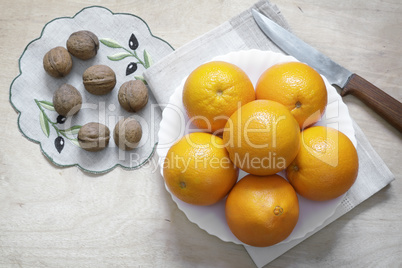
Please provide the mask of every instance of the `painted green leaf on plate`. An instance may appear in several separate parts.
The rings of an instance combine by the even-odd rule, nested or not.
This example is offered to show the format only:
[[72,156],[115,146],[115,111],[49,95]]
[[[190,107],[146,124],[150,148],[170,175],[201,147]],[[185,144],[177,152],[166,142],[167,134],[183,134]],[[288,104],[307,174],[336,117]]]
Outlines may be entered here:
[[54,104],[48,101],[39,101],[39,102],[41,106],[42,107],[48,110],[53,111],[55,110],[53,105]]
[[77,135],[81,127],[80,125],[75,125],[77,126],[74,126],[70,128],[64,130],[60,129],[58,130],[61,132],[67,135]]
[[47,136],[45,137],[49,137],[50,131],[49,123],[48,120],[43,111],[41,111],[40,114],[40,123],[43,133]]
[[112,39],[108,38],[102,38],[104,39],[100,39],[100,42],[105,45],[112,48],[121,48],[122,46],[116,41]]
[[113,61],[118,61],[124,59],[124,58],[132,56],[130,53],[124,52],[120,52],[122,53],[117,53],[113,55],[107,56],[107,58]]
[[148,53],[145,49],[143,53],[145,64],[144,68],[145,66],[145,68],[149,68],[153,63],[152,59],[149,53]]

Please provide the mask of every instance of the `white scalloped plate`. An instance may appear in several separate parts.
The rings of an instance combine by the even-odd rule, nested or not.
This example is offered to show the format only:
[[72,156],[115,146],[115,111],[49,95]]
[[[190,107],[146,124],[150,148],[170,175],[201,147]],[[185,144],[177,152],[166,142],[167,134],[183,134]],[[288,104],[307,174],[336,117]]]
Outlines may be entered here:
[[[171,97],[169,103],[163,111],[158,138],[159,142],[157,148],[157,153],[160,158],[159,163],[162,163],[170,147],[184,135],[191,132],[200,131],[192,125],[188,124],[189,120],[185,112],[182,102],[182,91],[184,83],[187,78],[186,76],[180,85],[175,91]],[[231,242],[238,244],[244,244],[233,235],[227,225],[224,212],[225,208],[225,199],[211,206],[195,206],[183,202],[171,194],[173,199],[181,210],[184,212],[190,221],[197,224],[200,228],[224,241]],[[228,54],[216,57],[211,60],[220,60],[229,62],[235,64],[246,72],[251,80],[254,86],[262,73],[268,68],[276,63],[292,61],[297,61],[294,57],[288,56],[282,54],[269,51],[253,50],[233,52]],[[342,200],[343,196],[337,198],[326,202],[317,202],[311,201],[299,196],[300,214],[298,222],[291,235],[286,239],[279,243],[286,243],[290,241],[304,237],[310,232],[315,230],[319,226],[327,219],[332,216]],[[326,110],[322,118],[316,125],[329,126],[337,129],[349,137],[356,147],[356,140],[353,125],[347,107],[344,103],[334,87],[323,76],[328,92],[328,102]],[[239,175],[239,180],[248,173],[241,171]],[[162,166],[160,170],[163,176]],[[284,176],[283,172],[278,174]]]
[[[20,130],[26,138],[39,144],[43,154],[55,165],[64,167],[77,166],[84,171],[94,173],[103,173],[111,170],[118,166],[128,169],[139,168],[148,161],[155,151],[157,142],[155,138],[158,130],[156,126],[161,118],[161,113],[154,107],[157,102],[151,93],[147,106],[137,113],[129,113],[120,106],[117,96],[119,88],[123,83],[141,76],[147,65],[137,64],[138,68],[135,72],[127,74],[126,69],[134,62],[140,62],[134,57],[134,53],[150,66],[150,58],[155,62],[173,51],[172,47],[165,41],[153,35],[145,21],[135,15],[124,13],[114,13],[104,7],[94,6],[84,8],[72,17],[65,17],[54,19],[45,25],[39,37],[28,44],[19,60],[20,73],[13,81],[10,87],[10,102],[18,113],[18,125]],[[138,147],[132,151],[121,151],[115,144],[112,136],[108,147],[99,152],[89,152],[77,147],[77,135],[79,127],[89,122],[98,122],[107,125],[112,133],[115,125],[121,118],[134,116],[142,124],[143,135]],[[66,42],[71,33],[80,30],[88,30],[97,35],[100,40],[105,39],[113,40],[114,48],[101,42],[97,56],[86,61],[73,57],[73,67],[68,76],[61,78],[50,77],[43,69],[43,57],[47,51],[57,46],[66,46]],[[102,64],[107,65],[115,71],[117,80],[114,90],[107,95],[97,96],[88,93],[85,89],[82,82],[82,73],[89,67],[96,64]],[[83,104],[79,113],[63,121],[54,110],[52,103],[53,93],[63,83],[68,83],[74,86],[82,94]],[[129,47],[129,43],[134,35],[137,41],[137,48]],[[145,61],[145,50],[148,54]]]

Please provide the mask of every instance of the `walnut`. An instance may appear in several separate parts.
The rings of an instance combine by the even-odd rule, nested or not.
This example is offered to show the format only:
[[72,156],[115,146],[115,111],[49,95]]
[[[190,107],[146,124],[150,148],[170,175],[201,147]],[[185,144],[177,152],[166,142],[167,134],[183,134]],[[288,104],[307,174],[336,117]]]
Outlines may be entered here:
[[92,32],[83,30],[84,31],[79,31],[72,33],[66,43],[67,49],[72,55],[78,58],[83,60],[87,60],[95,57],[98,51],[99,47],[99,41],[96,35]]
[[95,95],[104,95],[112,91],[115,86],[116,82],[116,76],[113,70],[109,67],[105,65],[94,65],[85,70],[83,74],[83,83],[87,91]]
[[76,88],[69,84],[63,84],[56,90],[53,96],[53,104],[55,109],[58,114],[65,116],[71,116],[79,112],[81,108],[82,102],[82,97],[80,93]]
[[136,119],[130,117],[125,119],[121,119],[116,125],[114,129],[114,140],[116,144],[120,149],[128,151],[133,149],[137,147],[141,139],[142,135],[142,128],[140,124]]
[[131,80],[122,84],[119,90],[118,96],[118,100],[120,104],[126,111],[131,112],[136,112],[143,108],[147,104],[148,100],[148,89],[146,85],[140,80]]
[[63,77],[69,74],[72,68],[72,60],[71,56],[67,50],[63,47],[59,46],[52,49],[46,53],[43,59],[43,66],[46,72],[53,77],[60,78],[58,77]]
[[110,131],[108,127],[104,125],[99,123],[92,122],[86,124],[80,128],[77,138],[81,148],[85,149],[85,150],[94,152],[99,151],[107,147],[110,139]]

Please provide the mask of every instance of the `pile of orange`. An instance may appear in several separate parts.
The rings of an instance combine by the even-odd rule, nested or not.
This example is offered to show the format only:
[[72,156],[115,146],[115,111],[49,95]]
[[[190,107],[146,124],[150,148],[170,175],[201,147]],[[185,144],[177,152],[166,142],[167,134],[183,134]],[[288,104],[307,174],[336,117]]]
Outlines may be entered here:
[[324,112],[327,102],[327,92],[325,84],[319,73],[309,66],[303,63],[297,62],[288,62],[275,65],[265,71],[258,80],[256,87],[256,93],[257,99],[267,99],[276,101],[286,106],[298,122],[301,130],[317,122],[321,117]]
[[186,135],[179,141],[170,148],[165,159],[163,173],[167,187],[177,197],[184,202],[197,205],[211,205],[219,201],[227,195],[237,181],[238,175],[238,169],[230,160],[227,152],[223,145],[222,139],[214,135],[207,133],[195,132]]
[[[211,205],[227,197],[225,204],[225,213],[228,226],[234,235],[245,244],[260,247],[271,246],[284,240],[291,234],[298,220],[299,214],[298,194],[305,198],[317,201],[329,200],[341,196],[352,186],[357,176],[358,166],[358,157],[355,147],[346,135],[332,128],[312,126],[320,119],[325,110],[327,102],[327,91],[322,77],[312,68],[305,64],[297,62],[280,63],[269,68],[260,76],[255,89],[245,72],[235,65],[225,62],[217,61],[201,65],[190,74],[185,83],[183,90],[183,103],[190,120],[201,131],[186,135],[170,148],[165,159],[163,170],[165,182],[171,192],[182,201],[195,205]],[[237,182],[240,169],[249,174]],[[285,171],[286,179],[276,174],[280,171]]]
[[217,133],[221,132],[231,114],[237,110],[241,106],[251,101],[255,100],[255,91],[252,83],[246,73],[238,67],[230,63],[219,61],[214,61],[200,66],[191,73],[184,84],[183,95],[183,104],[186,110],[188,116],[193,124],[201,129],[207,130],[212,133]]

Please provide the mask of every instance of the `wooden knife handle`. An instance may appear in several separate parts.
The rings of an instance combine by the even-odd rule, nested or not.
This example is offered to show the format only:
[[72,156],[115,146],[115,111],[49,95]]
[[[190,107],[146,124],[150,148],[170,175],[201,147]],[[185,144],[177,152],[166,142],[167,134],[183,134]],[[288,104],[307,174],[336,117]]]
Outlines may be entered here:
[[352,74],[352,75],[342,91],[341,90],[341,95],[343,96],[351,94],[358,98],[371,108],[386,120],[400,132],[402,132],[402,103],[392,97],[363,78],[356,74]]

